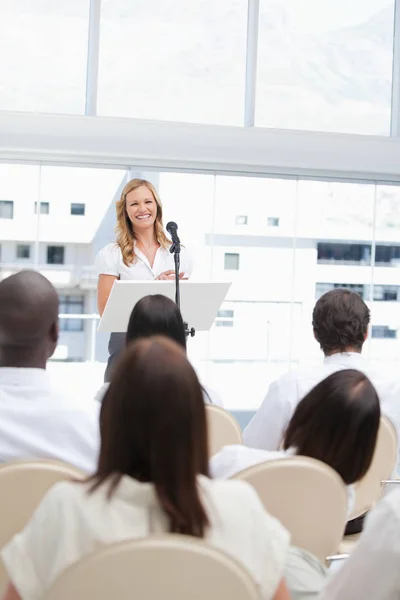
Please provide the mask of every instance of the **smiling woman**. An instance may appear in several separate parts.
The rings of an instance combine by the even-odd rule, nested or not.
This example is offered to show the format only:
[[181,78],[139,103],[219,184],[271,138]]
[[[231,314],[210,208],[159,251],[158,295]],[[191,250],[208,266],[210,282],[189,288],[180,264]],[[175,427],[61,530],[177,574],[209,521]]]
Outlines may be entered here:
[[[98,285],[98,308],[100,315],[102,315],[114,282],[119,279],[124,280],[152,280],[156,279],[173,280],[175,276],[173,255],[169,251],[171,244],[164,231],[162,219],[162,204],[155,187],[148,181],[141,179],[134,179],[126,184],[116,205],[117,224],[116,229],[117,238],[116,243],[108,244],[99,252],[96,262],[99,274]],[[109,359],[104,379],[109,382],[113,363],[116,357],[125,345],[125,333],[112,333],[109,342]],[[190,276],[192,269],[192,261],[186,249],[181,247],[181,278]]]

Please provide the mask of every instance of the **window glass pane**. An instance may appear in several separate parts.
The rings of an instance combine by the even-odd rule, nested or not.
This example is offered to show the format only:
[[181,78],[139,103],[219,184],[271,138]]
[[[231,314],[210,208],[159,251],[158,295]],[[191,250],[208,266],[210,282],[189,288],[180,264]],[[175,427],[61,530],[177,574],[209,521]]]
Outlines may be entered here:
[[198,0],[191,2],[180,0],[169,2],[162,0],[136,0],[130,3],[125,0],[103,0],[102,5],[100,47],[98,114],[102,115],[206,123],[243,125],[244,108],[245,56],[247,21],[247,0]]
[[260,7],[256,116],[256,126],[368,134],[389,135],[391,95],[394,9],[394,0],[260,0]]
[[[316,300],[325,293],[336,288],[346,288],[361,295],[365,301],[369,301],[371,297],[372,266],[371,262],[372,252],[375,186],[366,184],[323,181],[312,181],[298,180],[297,232],[294,285],[295,306],[299,309],[295,312],[292,351],[292,362],[300,367],[320,364],[323,356],[312,330],[312,313]],[[368,342],[364,354],[368,356]]]
[[3,0],[0,4],[0,48],[1,52],[0,69],[1,92],[0,97],[0,110],[63,113],[84,113],[85,99],[87,46],[88,40],[88,18],[89,0],[53,0]]
[[0,218],[3,219],[13,219],[14,209],[13,202],[11,201],[0,200]]
[[85,204],[71,203],[71,215],[76,215],[83,216],[85,213]]
[[[232,409],[254,409],[263,399],[270,383],[290,367],[290,355],[292,314],[297,308],[292,309],[293,283],[293,239],[297,181],[252,177],[216,176],[214,231],[210,240],[213,244],[213,279],[231,281],[232,285],[211,330],[209,356],[209,383],[219,391],[226,406]],[[240,270],[225,270],[225,259],[233,255],[235,263],[240,258]],[[234,220],[245,211],[248,217],[248,226],[239,228]],[[268,227],[268,219],[271,215],[279,219],[280,227]],[[254,392],[249,393],[249,381]]]
[[371,330],[370,359],[379,368],[387,368],[397,372],[400,356],[400,350],[397,338],[400,327],[400,192],[400,186],[378,185],[376,189],[376,227],[375,231],[376,245],[374,273],[373,302],[370,306],[371,312]]
[[17,250],[16,255],[17,253],[17,258],[22,259],[29,259],[30,257],[30,245],[20,244],[17,245]]
[[[32,204],[37,200],[39,189],[39,167],[31,165],[13,164],[2,163],[0,167],[0,199],[6,198],[13,202],[13,219],[0,219],[0,238],[1,242],[0,265],[0,280],[23,268],[30,268],[34,267],[37,246],[38,220],[32,209]],[[17,244],[23,245],[31,241],[32,249],[29,259],[25,259],[23,263],[16,264],[17,258]],[[0,215],[2,209],[0,205]]]
[[225,253],[224,258],[224,269],[227,270],[239,270],[240,260],[240,255],[237,253]]
[[[49,214],[50,210],[49,212],[50,205],[49,202],[40,202],[40,214]],[[34,205],[34,209],[35,215],[37,212],[37,202],[35,202]]]
[[64,256],[65,250],[64,246],[48,246],[47,249],[47,263],[50,264],[64,264]]

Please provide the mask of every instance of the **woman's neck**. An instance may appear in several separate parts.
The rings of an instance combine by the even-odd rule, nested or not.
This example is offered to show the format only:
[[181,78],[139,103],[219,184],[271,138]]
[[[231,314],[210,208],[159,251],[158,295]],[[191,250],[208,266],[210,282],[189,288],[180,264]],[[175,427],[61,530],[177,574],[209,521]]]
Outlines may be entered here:
[[148,248],[157,243],[157,240],[154,227],[153,229],[148,228],[150,229],[136,233],[136,242],[143,247]]

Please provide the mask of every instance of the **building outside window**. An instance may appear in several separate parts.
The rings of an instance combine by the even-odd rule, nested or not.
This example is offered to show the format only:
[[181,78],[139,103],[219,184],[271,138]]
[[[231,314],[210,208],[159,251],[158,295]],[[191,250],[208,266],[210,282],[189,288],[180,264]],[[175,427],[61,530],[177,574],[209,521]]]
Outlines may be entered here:
[[5,219],[13,219],[14,213],[14,202],[12,201],[4,200],[0,200],[0,218]]
[[278,227],[279,225],[279,218],[277,217],[268,217],[267,220],[267,226],[272,227]]
[[30,254],[31,246],[28,244],[18,244],[16,250],[16,255],[18,259],[28,259],[30,258]]
[[[60,303],[59,308],[59,314],[84,314],[84,298],[81,296],[60,295],[59,298]],[[60,318],[60,331],[83,331],[84,327],[83,319]]]
[[65,250],[64,246],[48,246],[47,249],[47,264],[64,264],[64,258]]

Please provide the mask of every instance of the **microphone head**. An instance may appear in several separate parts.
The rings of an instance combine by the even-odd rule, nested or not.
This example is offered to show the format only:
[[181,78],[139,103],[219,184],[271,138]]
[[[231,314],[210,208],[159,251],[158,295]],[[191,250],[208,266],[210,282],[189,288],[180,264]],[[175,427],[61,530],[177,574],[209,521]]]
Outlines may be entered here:
[[166,229],[170,235],[171,235],[177,231],[178,227],[176,223],[171,221],[167,223],[166,228]]

